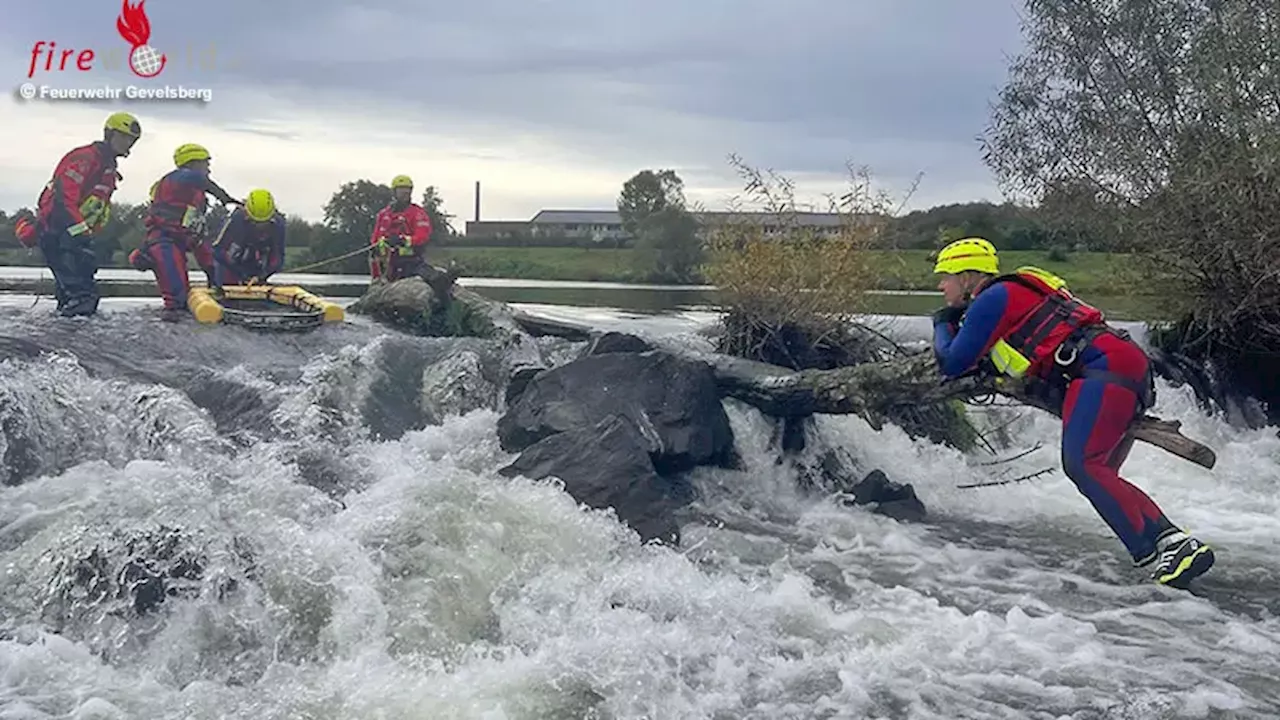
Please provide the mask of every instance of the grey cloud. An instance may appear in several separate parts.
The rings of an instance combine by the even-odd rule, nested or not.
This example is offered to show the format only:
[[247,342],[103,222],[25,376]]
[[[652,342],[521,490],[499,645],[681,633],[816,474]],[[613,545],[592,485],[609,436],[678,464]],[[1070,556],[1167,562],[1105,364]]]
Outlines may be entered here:
[[[358,6],[336,0],[223,1],[215,7],[150,1],[155,46],[177,58],[184,47],[216,42],[221,64],[212,75],[179,63],[166,70],[166,81],[208,82],[227,103],[206,110],[219,123],[286,116],[273,106],[244,107],[233,100],[241,90],[267,89],[276,97],[334,112],[366,108],[371,115],[396,115],[405,128],[494,135],[516,131],[538,133],[607,166],[683,165],[725,180],[724,155],[731,151],[784,172],[839,172],[846,158],[873,165],[878,175],[908,180],[918,169],[927,171],[926,190],[939,184],[972,187],[989,182],[974,140],[986,123],[988,102],[1004,78],[1006,57],[1020,48],[1014,3],[943,3],[927,0],[794,0],[788,3],[742,0],[615,2],[482,0],[444,5],[367,0]],[[24,5],[0,31],[8,45],[22,47],[55,31],[88,44],[114,42],[115,3],[77,0],[68,3]],[[158,117],[190,109],[156,108]]]
[[300,138],[297,134],[286,130],[275,130],[267,128],[243,126],[232,126],[224,128],[227,132],[256,135],[271,138],[288,142],[297,142]]

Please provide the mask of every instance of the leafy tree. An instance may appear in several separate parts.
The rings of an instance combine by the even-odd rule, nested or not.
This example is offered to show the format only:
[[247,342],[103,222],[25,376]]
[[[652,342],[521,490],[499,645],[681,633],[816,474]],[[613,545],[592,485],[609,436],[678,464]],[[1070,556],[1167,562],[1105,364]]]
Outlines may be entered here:
[[361,179],[343,184],[333,195],[324,208],[324,223],[341,238],[346,245],[353,245],[357,242],[366,244],[372,234],[377,213],[391,201],[392,193],[388,185],[378,184],[366,179]]
[[439,196],[438,189],[433,185],[429,185],[423,191],[420,203],[429,217],[433,228],[433,242],[446,239],[455,235],[456,231],[451,224],[451,220],[454,216],[445,212],[443,199]]
[[935,249],[948,240],[971,236],[985,237],[1002,249],[1031,249],[1042,247],[1043,239],[1037,231],[1041,221],[1035,208],[1012,203],[996,204],[985,202],[972,202],[942,205],[889,218],[883,238],[879,242],[879,246],[900,249]]
[[668,205],[647,217],[640,227],[639,234],[635,242],[636,252],[641,266],[646,269],[650,280],[662,282],[683,283],[699,280],[699,268],[703,260],[703,249],[699,234],[699,224],[692,214],[682,208]]
[[963,227],[950,226],[946,226],[939,229],[937,244],[940,248],[952,242],[971,236]]
[[616,204],[625,232],[634,237],[638,268],[652,280],[663,282],[687,282],[698,278],[703,254],[698,222],[686,207],[682,181],[673,170],[643,170],[625,182]]
[[140,204],[112,203],[111,214],[108,223],[94,238],[93,244],[100,266],[110,266],[118,260],[123,262],[130,251],[140,246],[144,233],[143,223],[148,206],[144,203]]
[[315,226],[299,216],[290,215],[286,217],[286,247],[310,247],[314,240]]
[[638,238],[641,232],[641,226],[646,219],[667,207],[673,207],[683,210],[685,206],[683,183],[674,170],[642,170],[625,182],[617,202],[617,208],[624,230],[627,234]]
[[1165,290],[1170,307],[1183,316],[1166,346],[1210,360],[1225,382],[1271,400],[1274,414],[1280,418],[1280,375],[1274,372],[1274,359],[1280,350],[1280,196],[1280,62],[1280,3],[1210,0],[1028,0],[1025,11],[1026,50],[1014,60],[984,141],[986,159],[1008,194],[1070,209],[1076,216],[1100,218],[1110,236],[1124,239],[1144,255],[1143,281]]
[[[389,185],[375,183],[366,178],[346,183],[335,192],[324,208],[325,231],[314,233],[308,262],[318,262],[353,252],[367,246],[373,231],[377,213],[392,200],[392,192]],[[328,272],[364,273],[368,268],[368,257],[362,253],[328,265]]]

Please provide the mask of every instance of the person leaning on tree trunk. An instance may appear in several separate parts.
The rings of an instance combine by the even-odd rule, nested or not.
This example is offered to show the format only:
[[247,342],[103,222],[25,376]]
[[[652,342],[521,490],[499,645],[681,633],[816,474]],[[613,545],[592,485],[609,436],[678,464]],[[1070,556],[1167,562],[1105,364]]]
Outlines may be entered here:
[[1028,380],[1032,390],[1060,409],[1063,425],[1061,453],[1064,471],[1130,553],[1136,566],[1150,568],[1153,581],[1181,589],[1214,566],[1214,550],[1174,525],[1148,495],[1118,474],[1133,444],[1132,424],[1155,403],[1154,381],[1149,358],[1127,334],[1106,324],[1102,312],[1072,296],[1061,278],[1039,268],[1023,267],[1001,276],[996,248],[984,238],[964,238],[941,249],[934,268],[946,305],[934,314],[934,349],[942,375],[949,379],[973,373]]

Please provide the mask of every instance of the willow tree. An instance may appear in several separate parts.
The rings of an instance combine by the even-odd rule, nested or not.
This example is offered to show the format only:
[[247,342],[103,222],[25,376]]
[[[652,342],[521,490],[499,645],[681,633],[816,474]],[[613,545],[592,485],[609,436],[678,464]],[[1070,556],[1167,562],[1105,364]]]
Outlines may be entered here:
[[1075,198],[1070,214],[1093,222],[1120,249],[1134,250],[1146,283],[1163,294],[1179,321],[1160,336],[1162,344],[1200,360],[1212,360],[1220,378],[1232,377],[1248,393],[1271,401],[1273,413],[1280,409],[1280,375],[1272,369],[1280,356],[1280,4],[1272,0],[1027,0],[1024,21],[1025,50],[1013,61],[984,140],[985,159],[1009,194],[1037,203],[1049,196]]

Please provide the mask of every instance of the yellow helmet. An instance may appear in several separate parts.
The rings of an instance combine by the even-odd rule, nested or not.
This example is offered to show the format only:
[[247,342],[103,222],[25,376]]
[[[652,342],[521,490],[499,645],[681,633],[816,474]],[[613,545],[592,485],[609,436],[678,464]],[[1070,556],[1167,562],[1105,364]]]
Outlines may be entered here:
[[135,116],[126,112],[117,112],[110,115],[106,120],[104,124],[104,132],[109,131],[115,131],[136,138],[140,137],[141,133],[139,122]]
[[205,160],[209,160],[211,157],[207,149],[200,145],[192,143],[188,143],[180,146],[174,151],[174,162],[176,167],[181,167],[192,161]]
[[999,274],[996,248],[988,241],[982,238],[971,237],[958,240],[948,244],[938,253],[934,273],[956,274],[966,271],[974,271],[994,275]]
[[392,189],[403,187],[412,188],[413,186],[413,181],[408,175],[398,175],[393,178],[391,185]]
[[268,190],[259,188],[250,191],[245,199],[244,210],[250,219],[259,222],[265,222],[271,219],[275,214],[276,208],[273,196]]

